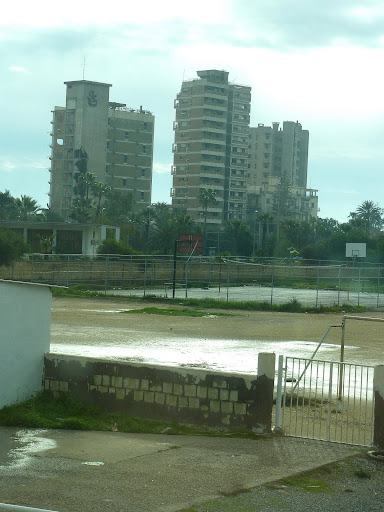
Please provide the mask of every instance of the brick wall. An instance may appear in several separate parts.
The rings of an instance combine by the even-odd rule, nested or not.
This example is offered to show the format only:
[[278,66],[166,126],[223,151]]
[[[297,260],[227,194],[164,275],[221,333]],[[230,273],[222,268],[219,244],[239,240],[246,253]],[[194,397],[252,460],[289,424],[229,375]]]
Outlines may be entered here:
[[275,359],[275,354],[259,354],[258,375],[233,374],[154,365],[150,365],[53,354],[46,354],[45,361],[44,389],[56,395],[69,392],[85,403],[95,403],[108,410],[122,410],[135,416],[153,419],[176,420],[180,422],[214,426],[249,429],[258,432],[269,432],[271,428],[271,420],[273,401],[273,386]]

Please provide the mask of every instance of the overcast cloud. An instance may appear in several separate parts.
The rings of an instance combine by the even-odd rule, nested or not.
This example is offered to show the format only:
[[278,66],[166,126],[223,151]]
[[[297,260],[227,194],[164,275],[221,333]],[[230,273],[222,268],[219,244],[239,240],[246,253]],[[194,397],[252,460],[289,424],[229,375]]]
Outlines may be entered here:
[[232,81],[252,86],[252,125],[288,120],[299,121],[310,133],[308,185],[319,190],[320,216],[344,220],[363,200],[370,199],[384,207],[381,191],[384,184],[384,116],[382,63],[384,59],[384,5],[382,1],[324,0],[195,0],[193,5],[172,0],[136,2],[111,0],[101,8],[95,2],[67,0],[65,6],[38,0],[33,3],[24,1],[5,7],[0,20],[0,63],[3,101],[0,141],[0,190],[9,189],[13,195],[30,194],[43,206],[47,204],[51,109],[66,102],[64,81],[86,79],[112,83],[111,99],[135,107],[142,105],[156,115],[154,158],[153,201],[168,201],[171,182],[173,102],[183,78],[195,78],[197,69],[228,69]]

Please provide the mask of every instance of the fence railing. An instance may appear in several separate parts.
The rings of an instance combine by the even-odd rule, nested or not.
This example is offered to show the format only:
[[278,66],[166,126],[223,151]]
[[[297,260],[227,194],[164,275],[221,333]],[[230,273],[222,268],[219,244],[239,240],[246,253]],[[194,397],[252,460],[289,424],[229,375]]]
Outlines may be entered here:
[[31,255],[30,258],[15,262],[9,267],[0,267],[0,278],[67,286],[82,285],[102,289],[106,293],[130,295],[154,295],[170,296],[170,288],[175,288],[177,297],[209,297],[224,300],[251,300],[274,304],[296,299],[304,305],[314,306],[351,304],[374,307],[383,306],[384,278],[384,268],[337,265],[321,265],[256,263],[250,260],[237,258],[220,260],[207,258],[178,256],[176,272],[174,270],[174,262],[172,256],[130,256],[108,255],[89,258],[76,255]]
[[371,446],[373,441],[373,421],[374,409],[373,380],[374,368],[369,366],[286,357],[283,375],[282,412],[281,427],[286,435],[366,446]]

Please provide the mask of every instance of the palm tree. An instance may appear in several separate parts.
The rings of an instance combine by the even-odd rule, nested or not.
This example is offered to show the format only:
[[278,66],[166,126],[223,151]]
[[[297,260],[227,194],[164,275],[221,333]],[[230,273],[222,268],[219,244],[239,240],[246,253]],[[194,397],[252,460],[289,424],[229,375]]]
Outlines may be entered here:
[[99,216],[101,208],[101,204],[102,200],[111,189],[112,188],[108,185],[102,182],[95,182],[91,187],[92,193],[97,200],[95,215],[96,220]]
[[80,197],[75,197],[72,202],[72,206],[68,216],[69,218],[78,223],[89,223],[92,218],[92,204],[91,200]]
[[88,171],[84,173],[80,173],[78,176],[77,181],[76,193],[80,196],[84,198],[88,201],[89,197],[89,194],[95,184],[96,180],[95,175]]
[[261,244],[261,254],[263,257],[264,253],[264,250],[266,237],[268,232],[269,224],[274,220],[273,216],[268,213],[260,213],[257,217],[259,223],[260,221],[262,229]]
[[19,220],[27,221],[28,220],[35,219],[41,210],[41,208],[33,198],[25,195],[21,195],[21,197],[15,199],[15,204],[18,210],[18,216]]
[[204,241],[206,236],[206,228],[208,208],[210,205],[214,205],[217,201],[215,192],[212,188],[208,187],[209,188],[200,188],[197,197],[199,204],[203,207],[204,223],[204,227],[203,229]]
[[5,190],[5,192],[0,192],[0,220],[12,220],[16,218],[18,213],[16,205],[16,199],[12,196],[8,190]]
[[365,200],[356,208],[355,212],[351,212],[349,216],[352,220],[359,219],[363,220],[365,223],[365,228],[368,232],[373,229],[380,229],[383,225],[383,218],[384,210],[378,206],[378,204],[370,200]]

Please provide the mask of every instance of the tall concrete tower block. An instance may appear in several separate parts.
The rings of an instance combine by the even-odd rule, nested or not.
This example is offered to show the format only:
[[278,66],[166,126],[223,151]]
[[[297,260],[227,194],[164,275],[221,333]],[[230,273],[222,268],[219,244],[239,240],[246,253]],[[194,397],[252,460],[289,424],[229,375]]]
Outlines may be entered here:
[[[176,119],[174,123],[175,141],[173,148],[174,157],[172,166],[173,184],[171,192],[173,210],[189,214],[197,223],[202,223],[206,220],[207,226],[214,227],[229,219],[246,219],[246,209],[248,174],[248,155],[251,88],[229,82],[227,70],[203,70],[197,72],[198,78],[183,81],[180,90],[175,100]],[[197,198],[200,189],[213,189],[217,203],[209,205],[206,213]]]
[[51,153],[50,204],[51,209],[66,218],[71,208],[73,200],[76,195],[76,184],[80,173],[90,172],[95,176],[95,180],[110,185],[112,189],[124,193],[131,193],[133,198],[133,210],[139,210],[151,204],[154,117],[148,110],[127,108],[125,103],[109,102],[109,93],[111,84],[84,80],[66,82],[66,107],[56,106],[53,112]]

